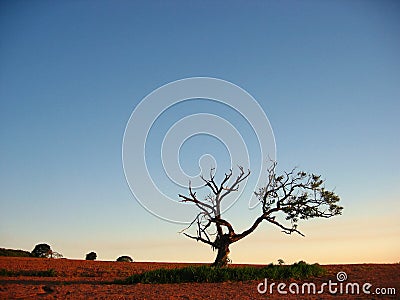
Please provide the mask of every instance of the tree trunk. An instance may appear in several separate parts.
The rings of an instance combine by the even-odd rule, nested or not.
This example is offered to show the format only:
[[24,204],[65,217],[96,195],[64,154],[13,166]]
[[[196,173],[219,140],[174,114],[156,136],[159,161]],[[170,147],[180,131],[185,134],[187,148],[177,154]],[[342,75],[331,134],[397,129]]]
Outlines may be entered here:
[[229,261],[229,260],[228,256],[230,252],[229,247],[230,243],[224,243],[220,245],[219,246],[217,249],[218,251],[217,256],[212,266],[219,267],[223,267],[227,265]]

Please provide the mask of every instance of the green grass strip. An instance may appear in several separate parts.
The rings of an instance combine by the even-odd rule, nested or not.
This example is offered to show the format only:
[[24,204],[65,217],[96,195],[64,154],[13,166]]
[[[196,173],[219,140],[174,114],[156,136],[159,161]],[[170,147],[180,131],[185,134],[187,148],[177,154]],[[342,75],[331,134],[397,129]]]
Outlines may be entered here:
[[144,272],[139,274],[135,274],[123,280],[116,281],[116,283],[126,284],[145,283],[157,283],[161,284],[170,283],[176,283],[199,282],[197,283],[210,282],[239,281],[259,280],[265,278],[278,280],[291,279],[303,279],[315,276],[323,275],[325,271],[320,265],[316,264],[311,265],[302,261],[291,265],[275,265],[271,264],[263,267],[250,266],[236,267],[225,267],[221,268],[208,266],[190,266],[182,268],[172,269],[160,269]]

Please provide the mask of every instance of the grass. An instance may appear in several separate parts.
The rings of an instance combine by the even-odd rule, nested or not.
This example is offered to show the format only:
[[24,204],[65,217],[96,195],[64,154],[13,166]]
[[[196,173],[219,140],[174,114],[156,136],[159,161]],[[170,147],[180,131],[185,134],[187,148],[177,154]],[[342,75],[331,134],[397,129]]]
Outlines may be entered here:
[[159,269],[133,275],[123,280],[119,280],[114,283],[126,284],[145,283],[158,283],[162,284],[167,283],[179,283],[196,282],[200,283],[207,282],[240,281],[259,280],[265,278],[278,280],[287,279],[302,279],[314,276],[324,275],[325,271],[322,267],[317,264],[311,265],[301,261],[292,265],[275,265],[271,264],[264,267],[247,266],[239,267],[228,267],[220,268],[208,266],[190,266],[182,268],[172,269]]
[[24,270],[12,271],[4,269],[0,269],[0,276],[6,276],[10,277],[19,276],[23,276],[42,277],[54,277],[58,275],[54,269],[42,270]]

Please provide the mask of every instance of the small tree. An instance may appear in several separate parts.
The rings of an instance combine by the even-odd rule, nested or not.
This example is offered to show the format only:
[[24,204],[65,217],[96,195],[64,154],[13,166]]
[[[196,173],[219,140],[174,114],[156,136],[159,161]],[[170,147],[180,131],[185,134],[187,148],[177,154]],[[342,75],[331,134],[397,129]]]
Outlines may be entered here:
[[57,259],[62,258],[63,258],[63,255],[62,254],[55,251],[51,251],[50,257],[53,258]]
[[131,257],[127,256],[121,256],[115,261],[120,262],[133,262],[133,259]]
[[[229,261],[230,245],[244,238],[253,232],[263,222],[268,222],[282,229],[284,233],[289,234],[296,233],[304,236],[298,229],[298,221],[314,218],[329,218],[333,216],[340,215],[343,208],[337,204],[340,199],[334,192],[325,189],[324,182],[319,175],[293,170],[278,176],[276,172],[276,161],[268,170],[268,178],[267,185],[261,188],[255,193],[261,204],[261,211],[259,216],[250,227],[242,232],[237,233],[231,223],[221,215],[221,203],[231,192],[238,191],[240,183],[250,175],[250,171],[246,172],[239,165],[240,173],[234,181],[230,183],[232,175],[232,170],[227,174],[220,185],[216,185],[214,170],[211,170],[209,179],[201,177],[205,184],[212,192],[203,200],[198,199],[189,182],[189,196],[179,194],[181,201],[195,204],[200,211],[190,225],[182,231],[184,235],[194,240],[202,242],[211,246],[213,250],[217,250],[217,256],[212,266],[225,266]],[[195,225],[197,234],[193,235],[183,232]],[[211,227],[215,227],[215,231],[210,231]]]
[[37,244],[33,250],[32,249],[31,255],[35,257],[44,258],[48,258],[52,256],[52,252],[51,247],[47,244],[43,243],[41,244]]
[[86,260],[96,260],[97,256],[98,255],[94,252],[89,252],[91,253],[86,254]]

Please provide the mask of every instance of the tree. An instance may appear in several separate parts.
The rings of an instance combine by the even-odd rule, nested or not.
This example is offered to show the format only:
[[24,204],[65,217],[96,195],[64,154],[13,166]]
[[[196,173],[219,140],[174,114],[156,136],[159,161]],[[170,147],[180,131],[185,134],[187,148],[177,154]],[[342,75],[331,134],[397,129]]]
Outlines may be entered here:
[[133,262],[133,259],[131,257],[127,256],[121,256],[115,261],[120,262]]
[[55,259],[63,258],[63,255],[62,254],[55,251],[51,251],[50,254],[50,258],[57,258]]
[[[244,238],[253,232],[263,222],[267,222],[277,226],[286,234],[296,233],[305,236],[298,229],[298,221],[314,218],[329,218],[340,214],[343,208],[337,204],[341,199],[332,191],[325,190],[324,181],[321,176],[300,171],[293,170],[278,176],[276,172],[277,163],[273,162],[268,171],[268,178],[267,185],[261,188],[255,193],[261,204],[261,211],[259,217],[255,219],[250,227],[242,232],[237,233],[231,223],[221,216],[221,203],[231,192],[238,191],[239,185],[250,175],[250,171],[244,172],[243,168],[239,166],[240,173],[232,183],[232,170],[226,174],[220,185],[216,185],[214,169],[211,169],[209,179],[201,177],[205,184],[212,192],[205,199],[199,200],[193,191],[189,181],[189,196],[179,194],[181,202],[192,203],[199,209],[199,213],[187,228],[182,231],[184,235],[194,240],[202,242],[211,246],[213,250],[218,250],[213,266],[225,266],[229,261],[230,245]],[[196,236],[184,232],[196,225]]]
[[31,255],[35,257],[44,258],[62,258],[63,256],[62,254],[52,250],[50,246],[47,244],[43,243],[41,244],[37,244],[33,250],[32,249]]
[[37,244],[31,252],[32,256],[42,258],[47,258],[51,257],[52,253],[51,247],[47,244],[43,243],[41,244]]
[[89,252],[91,253],[86,254],[86,260],[96,260],[97,256],[98,255],[94,252]]

